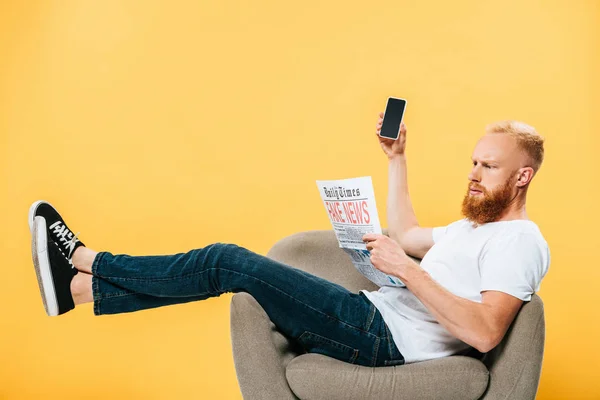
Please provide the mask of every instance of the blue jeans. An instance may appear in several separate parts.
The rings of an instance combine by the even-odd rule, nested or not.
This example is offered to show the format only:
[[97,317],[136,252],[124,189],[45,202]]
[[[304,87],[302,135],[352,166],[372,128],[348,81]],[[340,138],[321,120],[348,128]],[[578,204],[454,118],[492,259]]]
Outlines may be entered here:
[[123,313],[169,305],[206,299],[228,292],[246,292],[252,295],[262,307],[280,332],[300,346],[303,351],[323,354],[350,363],[368,366],[402,365],[405,360],[394,343],[388,328],[376,307],[361,293],[353,293],[339,285],[258,254],[236,244],[214,243],[198,249],[172,255],[141,256],[115,255],[109,252],[101,252],[96,255],[92,267],[92,285],[95,315]]

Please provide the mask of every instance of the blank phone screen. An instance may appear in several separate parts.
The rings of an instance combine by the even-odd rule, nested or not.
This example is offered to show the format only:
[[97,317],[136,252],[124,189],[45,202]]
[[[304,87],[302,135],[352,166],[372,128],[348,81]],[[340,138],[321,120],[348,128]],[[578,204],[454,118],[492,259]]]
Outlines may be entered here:
[[397,139],[399,135],[400,126],[403,116],[406,104],[406,100],[402,99],[393,98],[389,98],[384,115],[381,129],[380,136],[389,138],[393,139]]

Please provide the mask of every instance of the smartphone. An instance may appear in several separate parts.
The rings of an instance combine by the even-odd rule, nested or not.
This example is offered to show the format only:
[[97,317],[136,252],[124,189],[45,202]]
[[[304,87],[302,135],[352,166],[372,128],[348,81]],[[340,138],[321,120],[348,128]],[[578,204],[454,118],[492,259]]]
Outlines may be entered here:
[[397,140],[399,136],[401,123],[402,123],[407,101],[405,99],[389,97],[387,103],[383,118],[382,126],[380,131],[379,136],[395,140]]

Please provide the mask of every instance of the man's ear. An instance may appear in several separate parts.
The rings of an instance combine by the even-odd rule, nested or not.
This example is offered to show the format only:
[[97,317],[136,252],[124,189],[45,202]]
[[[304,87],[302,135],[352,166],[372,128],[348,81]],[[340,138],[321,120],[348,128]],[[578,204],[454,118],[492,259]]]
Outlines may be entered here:
[[533,168],[529,167],[524,167],[519,170],[519,173],[517,182],[517,186],[520,187],[526,186],[531,180],[533,177],[533,172],[534,174]]

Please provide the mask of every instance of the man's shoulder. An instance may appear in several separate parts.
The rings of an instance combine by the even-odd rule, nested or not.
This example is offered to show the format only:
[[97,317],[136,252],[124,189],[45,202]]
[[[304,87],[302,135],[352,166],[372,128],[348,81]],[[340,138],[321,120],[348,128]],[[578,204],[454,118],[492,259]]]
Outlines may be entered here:
[[515,223],[501,225],[492,233],[488,239],[488,245],[501,246],[506,246],[512,244],[520,244],[520,247],[533,247],[537,246],[541,249],[548,249],[548,244],[537,224],[530,220],[521,220]]

